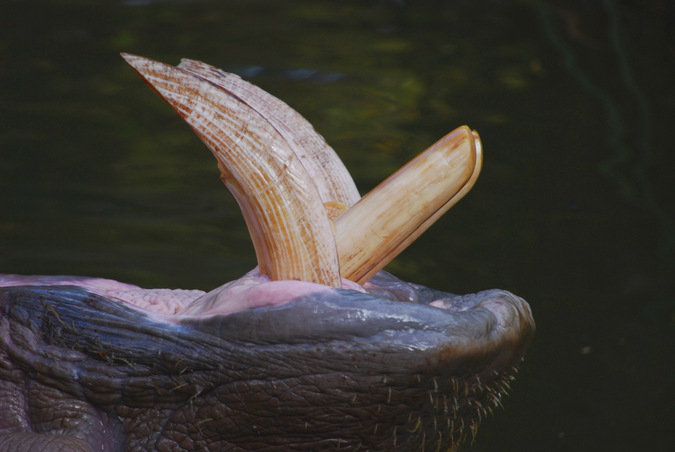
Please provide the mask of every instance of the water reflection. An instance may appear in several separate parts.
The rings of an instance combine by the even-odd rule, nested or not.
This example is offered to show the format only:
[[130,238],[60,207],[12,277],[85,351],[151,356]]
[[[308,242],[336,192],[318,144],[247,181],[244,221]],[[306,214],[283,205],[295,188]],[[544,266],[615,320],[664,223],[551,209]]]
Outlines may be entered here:
[[[596,36],[596,42],[606,47],[613,62],[615,78],[623,85],[623,90],[619,91],[622,97],[615,97],[616,90],[604,86],[583,68],[571,44],[567,43],[556,26],[551,7],[540,1],[532,2],[537,10],[546,36],[554,47],[560,54],[566,70],[576,79],[590,98],[596,98],[603,108],[606,127],[607,148],[613,153],[598,164],[599,171],[616,184],[617,189],[626,200],[654,216],[660,224],[661,246],[662,257],[675,271],[675,229],[667,214],[654,196],[652,184],[648,174],[654,162],[653,109],[648,98],[634,74],[625,41],[627,30],[624,29],[618,4],[612,1],[606,0],[602,3],[607,14],[606,36]],[[588,38],[577,27],[575,35],[576,39],[582,41]],[[622,103],[634,104],[632,109],[624,109]]]

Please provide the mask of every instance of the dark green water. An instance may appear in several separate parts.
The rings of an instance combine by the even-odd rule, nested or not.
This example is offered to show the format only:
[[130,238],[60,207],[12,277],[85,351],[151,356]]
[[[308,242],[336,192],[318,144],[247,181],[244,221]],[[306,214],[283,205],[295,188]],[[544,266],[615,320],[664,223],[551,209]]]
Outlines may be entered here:
[[507,2],[478,0],[450,2],[260,1],[71,3],[1,2],[0,7],[0,272],[35,274],[73,274],[108,277],[142,285],[210,289],[242,274],[256,264],[242,219],[218,177],[215,161],[194,135],[126,66],[118,54],[124,50],[175,64],[183,57],[199,59],[242,75],[281,98],[306,116],[342,157],[363,193],[446,133],[465,122],[480,132],[485,148],[484,170],[473,192],[388,268],[400,277],[461,294],[499,286],[530,300],[538,326],[537,336],[504,408],[482,425],[473,451],[674,451],[675,403],[673,361],[675,354],[675,192],[672,129],[675,119],[674,7],[667,1],[611,1]]

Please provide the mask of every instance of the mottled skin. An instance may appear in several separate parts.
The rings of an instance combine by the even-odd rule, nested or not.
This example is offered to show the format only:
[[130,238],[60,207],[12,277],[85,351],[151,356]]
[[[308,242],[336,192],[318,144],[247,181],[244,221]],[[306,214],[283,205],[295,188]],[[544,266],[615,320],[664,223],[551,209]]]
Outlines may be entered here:
[[[231,289],[212,293],[209,307],[192,314],[180,313],[203,293],[189,293],[177,313],[162,313],[160,307],[149,311],[105,290],[106,280],[0,277],[0,317],[0,451],[247,450],[453,450],[476,430],[479,422],[499,402],[535,328],[527,303],[507,292],[495,290],[461,297],[402,282],[382,272],[363,288],[337,289],[291,282],[268,282],[268,290],[286,294],[268,304],[259,298],[250,303],[256,307],[217,311],[233,297]],[[237,296],[260,296],[259,288],[263,278],[252,275]],[[167,291],[153,293],[155,306],[175,296]]]

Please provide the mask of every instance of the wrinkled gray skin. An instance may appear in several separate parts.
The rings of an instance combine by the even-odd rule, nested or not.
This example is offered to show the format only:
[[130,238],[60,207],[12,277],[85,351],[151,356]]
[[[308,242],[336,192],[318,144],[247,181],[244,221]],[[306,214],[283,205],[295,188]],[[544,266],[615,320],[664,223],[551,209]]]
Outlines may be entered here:
[[535,329],[527,303],[507,292],[495,290],[459,297],[402,282],[382,272],[368,286],[368,292],[325,288],[304,293],[287,302],[224,314],[183,315],[155,314],[86,287],[81,278],[53,277],[38,280],[0,274],[0,315],[0,451],[34,451],[257,450],[454,450],[461,441],[475,433],[479,421],[499,403]]

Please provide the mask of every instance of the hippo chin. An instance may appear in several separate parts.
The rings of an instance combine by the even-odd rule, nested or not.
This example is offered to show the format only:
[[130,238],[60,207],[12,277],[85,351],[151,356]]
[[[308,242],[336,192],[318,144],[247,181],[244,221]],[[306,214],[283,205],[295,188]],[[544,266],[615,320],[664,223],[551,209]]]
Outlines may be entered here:
[[401,281],[381,269],[471,188],[480,170],[482,152],[477,134],[464,126],[447,136],[361,199],[337,156],[302,118],[281,101],[236,77],[199,62],[185,60],[177,67],[130,55],[123,55],[135,70],[189,123],[217,158],[222,177],[242,208],[256,251],[259,266],[243,277],[211,291],[148,289],[106,279],[65,276],[0,275],[0,451],[293,450],[456,450],[464,439],[475,434],[480,421],[500,403],[534,333],[534,325],[528,303],[507,291],[495,290],[460,296]]

